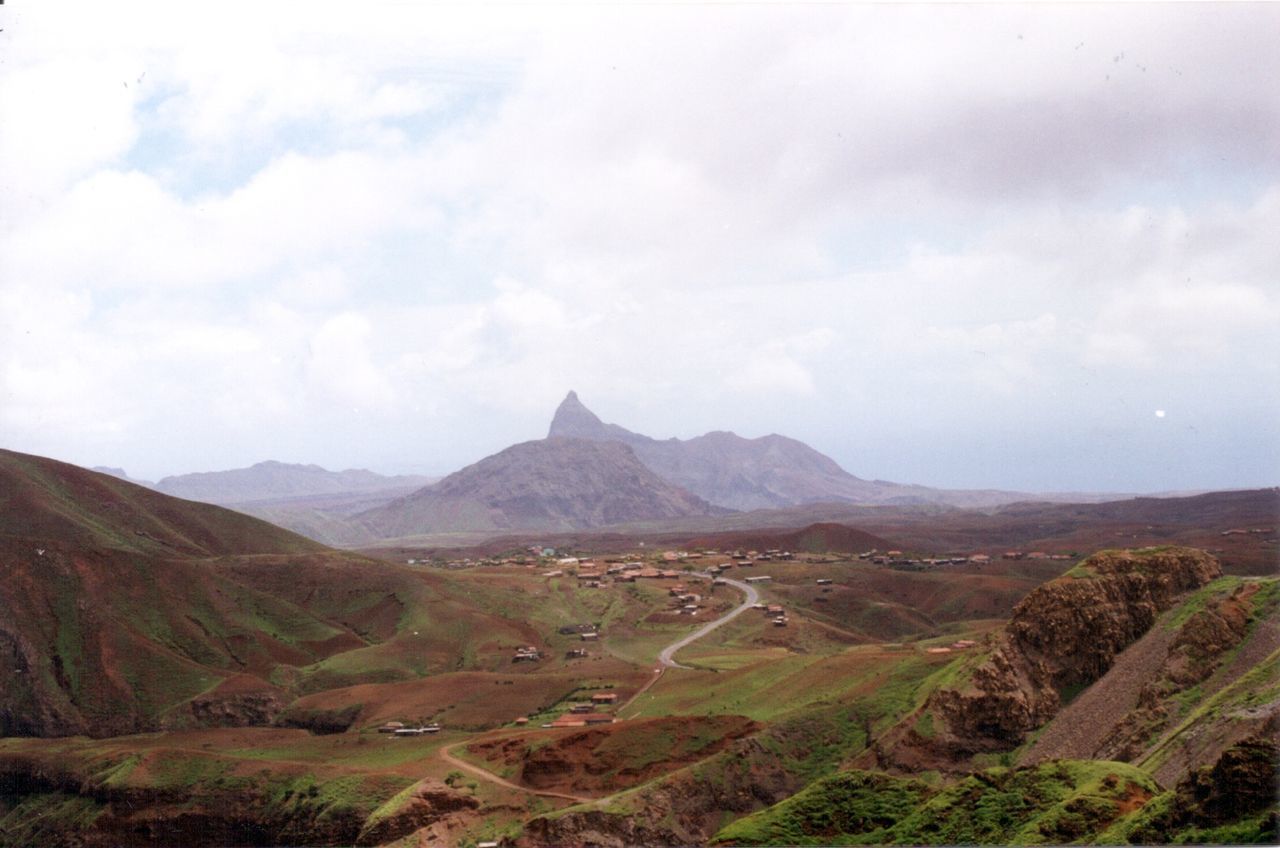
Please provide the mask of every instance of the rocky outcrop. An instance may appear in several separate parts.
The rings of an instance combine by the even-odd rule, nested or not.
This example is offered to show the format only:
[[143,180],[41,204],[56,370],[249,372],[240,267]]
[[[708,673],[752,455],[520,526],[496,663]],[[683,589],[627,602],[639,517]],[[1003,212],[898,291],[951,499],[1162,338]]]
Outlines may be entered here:
[[435,824],[456,814],[477,809],[481,803],[474,797],[463,793],[433,779],[425,779],[413,787],[408,799],[393,812],[381,817],[375,815],[360,833],[356,844],[364,846],[383,845]]
[[944,768],[963,765],[972,754],[1010,750],[1023,742],[1028,732],[1048,722],[1060,709],[1064,693],[1089,685],[1106,674],[1119,653],[1142,636],[1162,613],[1185,593],[1208,583],[1222,573],[1217,560],[1202,551],[1184,548],[1102,552],[1086,559],[1066,575],[1036,589],[1015,607],[1010,622],[984,661],[960,673],[957,683],[935,690],[923,708],[930,716],[934,730],[927,738],[914,728],[915,716],[887,736],[877,748],[880,766],[895,768]]
[[1185,592],[1201,587],[1222,574],[1218,561],[1202,551],[1182,547],[1098,553],[1088,558],[1065,576],[1033,591],[1016,608],[1006,629],[1008,646],[1029,663],[1038,679],[1056,688],[1093,682],[1109,669],[1117,654],[1147,631],[1158,616]]
[[192,700],[188,706],[196,724],[207,727],[242,727],[270,725],[286,704],[286,697],[281,690],[262,690],[223,695],[201,696]]
[[[1208,599],[1204,608],[1195,613],[1176,630],[1162,661],[1148,671],[1148,678],[1139,691],[1135,701],[1089,754],[1097,758],[1134,761],[1181,715],[1175,697],[1204,682],[1220,668],[1220,662],[1227,653],[1241,645],[1249,635],[1252,610],[1251,598],[1258,592],[1259,583],[1240,586],[1228,596]],[[1254,635],[1253,654],[1277,646],[1272,633],[1266,629]],[[1231,676],[1225,673],[1218,682],[1222,686],[1231,682]]]
[[774,804],[802,789],[805,780],[785,767],[775,752],[753,737],[740,740],[705,765],[681,771],[667,779],[642,787],[628,812],[612,812],[596,809],[550,817],[539,817],[528,822],[518,844],[523,848],[568,848],[572,846],[598,846],[602,848],[626,848],[633,846],[703,845],[729,818],[735,818]]
[[290,728],[305,729],[316,735],[327,735],[343,733],[349,729],[359,716],[363,708],[363,704],[357,703],[334,709],[307,709],[293,706],[277,717],[275,722],[277,726]]
[[1280,747],[1275,738],[1276,727],[1272,725],[1267,733],[1243,740],[1225,750],[1214,764],[1204,766],[1185,776],[1177,785],[1174,797],[1167,807],[1128,836],[1132,843],[1167,844],[1181,831],[1191,828],[1213,828],[1261,815],[1258,834],[1266,844],[1275,844],[1278,836],[1276,798],[1280,790]]

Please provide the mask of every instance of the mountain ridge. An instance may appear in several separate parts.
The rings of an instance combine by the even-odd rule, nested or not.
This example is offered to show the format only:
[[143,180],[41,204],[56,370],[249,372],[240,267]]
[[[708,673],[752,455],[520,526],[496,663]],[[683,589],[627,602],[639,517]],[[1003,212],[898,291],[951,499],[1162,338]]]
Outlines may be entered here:
[[315,464],[298,464],[267,460],[244,468],[166,476],[153,485],[156,490],[172,496],[227,505],[321,495],[365,493],[430,484],[434,478],[417,475],[384,476],[364,469],[329,470]]
[[729,430],[716,430],[685,440],[674,438],[659,440],[604,421],[584,405],[575,391],[571,390],[556,410],[547,435],[622,442],[630,446],[642,462],[661,477],[688,490],[716,505],[740,511],[796,506],[809,503],[836,502],[859,504],[914,504],[935,503],[959,506],[992,506],[1027,499],[1023,493],[988,490],[945,490],[881,480],[867,481],[846,471],[834,460],[802,442],[776,433],[754,438],[741,437]]
[[576,530],[635,521],[710,515],[725,511],[660,478],[640,461],[630,446],[616,441],[597,441],[558,436],[514,445],[462,469],[432,485],[380,507],[355,515],[353,520],[382,538],[444,531],[467,530]]

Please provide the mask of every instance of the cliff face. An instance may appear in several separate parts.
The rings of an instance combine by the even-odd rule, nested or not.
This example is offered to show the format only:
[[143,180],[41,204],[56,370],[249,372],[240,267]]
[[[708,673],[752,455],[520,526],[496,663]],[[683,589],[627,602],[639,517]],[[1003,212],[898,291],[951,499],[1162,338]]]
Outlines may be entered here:
[[907,725],[890,734],[879,749],[880,764],[900,768],[943,767],[977,753],[1010,750],[1023,742],[1028,732],[1048,722],[1060,710],[1064,692],[1092,684],[1109,670],[1118,654],[1148,631],[1161,612],[1170,608],[1181,595],[1208,583],[1222,573],[1216,559],[1195,549],[1168,548],[1133,551],[1102,552],[1087,559],[1067,574],[1036,589],[1015,607],[1011,620],[989,656],[979,664],[962,672],[957,682],[934,691],[924,708],[939,729],[927,738]]
[[1089,558],[1067,575],[1032,592],[1017,606],[1006,630],[1010,647],[1034,666],[1037,679],[1056,688],[1091,683],[1108,671],[1118,653],[1147,631],[1160,613],[1169,608],[1181,594],[1204,585],[1222,574],[1220,564],[1211,556],[1199,550],[1172,548],[1153,551],[1102,552]]

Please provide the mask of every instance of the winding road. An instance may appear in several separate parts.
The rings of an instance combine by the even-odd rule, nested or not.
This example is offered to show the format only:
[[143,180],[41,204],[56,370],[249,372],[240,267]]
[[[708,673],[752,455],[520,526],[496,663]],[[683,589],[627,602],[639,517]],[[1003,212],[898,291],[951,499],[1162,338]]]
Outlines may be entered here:
[[[759,593],[753,586],[744,582],[727,578],[717,578],[745,593],[746,597],[742,604],[720,618],[710,622],[691,634],[679,640],[661,651],[658,658],[660,664],[665,668],[690,668],[676,662],[673,658],[675,653],[695,641],[702,638],[741,614],[759,602]],[[695,572],[692,576],[704,579],[711,579],[709,574]]]
[[[631,705],[655,683],[668,668],[690,669],[674,660],[674,654],[695,641],[702,638],[743,613],[759,602],[759,592],[752,586],[742,581],[720,577],[723,582],[743,592],[746,596],[744,602],[729,612],[668,646],[659,653],[658,659],[659,665],[654,674],[627,702],[617,709],[618,714]],[[458,758],[451,752],[454,748],[476,741],[471,740],[439,748],[440,757],[452,766],[501,786],[539,796],[559,798],[580,803],[591,803],[597,799],[557,792],[533,789],[507,780],[486,769]],[[702,579],[713,579],[711,575],[699,572],[687,576]]]

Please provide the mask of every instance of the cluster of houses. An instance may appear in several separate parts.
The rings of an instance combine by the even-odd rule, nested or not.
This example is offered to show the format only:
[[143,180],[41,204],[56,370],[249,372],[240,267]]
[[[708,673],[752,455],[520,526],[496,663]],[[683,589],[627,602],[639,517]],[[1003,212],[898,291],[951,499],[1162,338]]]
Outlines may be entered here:
[[[600,623],[586,623],[561,626],[558,631],[560,635],[578,635],[581,641],[588,642],[598,641],[600,637],[600,632],[601,628]],[[585,650],[581,650],[581,653],[576,655],[585,656]]]
[[[714,550],[693,551],[669,550],[653,556],[646,562],[606,559],[607,568],[591,560],[572,556],[557,556],[555,549],[532,546],[526,555],[445,560],[410,557],[407,562],[412,565],[426,565],[451,569],[506,566],[550,567],[542,576],[562,577],[571,569],[590,587],[592,580],[604,582],[609,577],[627,582],[637,578],[648,579],[677,578],[681,575],[669,566],[693,562],[712,557],[725,557],[730,561],[707,568],[713,572],[732,567],[749,567],[759,562],[796,560],[792,552],[779,549],[718,551]],[[940,566],[990,562],[993,556],[983,553],[956,553],[929,557],[907,556],[900,550],[881,551],[875,549],[857,554],[858,559],[887,566]],[[1039,552],[1006,551],[1000,554],[1001,559],[1029,559],[1070,560],[1076,558],[1074,554]],[[1243,529],[1233,528],[1220,532],[1222,536],[1272,533],[1270,528]],[[818,564],[839,562],[841,558],[829,556],[805,556],[805,561]]]
[[[897,568],[926,567],[971,564],[983,564],[991,562],[991,555],[982,553],[966,554],[953,554],[937,557],[907,557],[902,550],[891,550],[880,552],[877,548],[857,554],[857,558],[878,565],[884,565]],[[1007,560],[1073,560],[1074,554],[1052,554],[1041,551],[1026,552],[1018,551],[1006,551],[1001,554],[1001,558]]]
[[787,627],[789,620],[782,605],[757,603],[754,608],[762,611],[775,627]]
[[670,588],[668,594],[673,598],[673,606],[680,614],[694,616],[702,609],[702,597],[699,593],[691,592],[683,585],[675,585]]
[[[617,719],[615,715],[602,711],[617,706],[618,696],[616,692],[599,692],[591,695],[589,701],[571,703],[565,713],[551,722],[541,725],[548,728],[557,728],[580,727],[614,723]],[[522,724],[518,718],[516,724]],[[527,724],[527,717],[523,723]]]
[[[552,566],[552,570],[544,576],[562,576],[567,568],[583,565],[594,567],[594,563],[572,556],[560,556],[553,547],[529,546],[524,553],[514,555],[449,559],[422,557],[406,558],[407,564],[450,569],[463,569],[479,567],[518,566],[529,568]],[[721,551],[708,549],[700,551],[668,550],[649,558],[658,566],[669,566],[681,563],[694,562],[710,557],[730,557],[736,565],[749,566],[756,560],[765,561],[782,561],[795,559],[791,552],[778,549],[770,549],[765,551],[747,550]],[[643,563],[629,562],[627,570],[653,569]],[[653,577],[652,573],[646,571],[641,577]],[[615,559],[608,559],[608,563],[617,563]],[[663,568],[656,568],[660,573]]]
[[[662,569],[640,562],[627,562],[603,566],[591,561],[579,562],[574,560],[576,565],[573,572],[580,585],[590,588],[599,588],[611,582],[634,582],[637,578],[650,579],[679,579],[682,575],[681,571],[669,569]],[[566,576],[565,568],[557,568],[541,573],[545,578]]]
[[402,722],[396,721],[388,721],[378,728],[378,732],[398,736],[418,736],[428,734],[440,733],[441,727],[438,723],[433,723],[416,726],[409,726]]
[[1238,528],[1233,528],[1221,532],[1220,535],[1224,537],[1233,535],[1266,534],[1273,532],[1273,528],[1254,528],[1250,529]]
[[949,646],[944,646],[930,647],[925,649],[927,653],[934,654],[943,654],[955,651],[971,649],[977,645],[977,642],[973,640],[957,640]]

